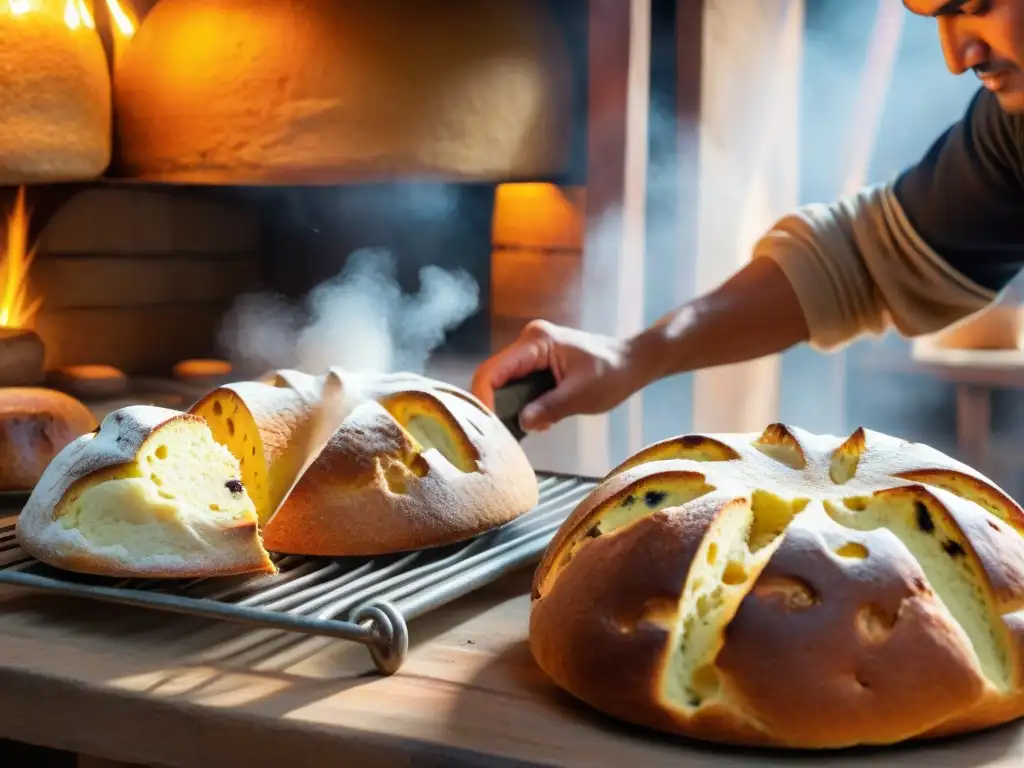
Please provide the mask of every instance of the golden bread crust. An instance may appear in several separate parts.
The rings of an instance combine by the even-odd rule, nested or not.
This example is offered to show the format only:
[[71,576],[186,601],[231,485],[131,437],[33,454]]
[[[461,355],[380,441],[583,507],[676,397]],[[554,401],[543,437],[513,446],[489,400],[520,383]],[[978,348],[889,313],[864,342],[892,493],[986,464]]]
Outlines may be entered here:
[[1024,715],[1024,542],[1021,507],[984,476],[933,449],[862,429],[844,440],[774,424],[761,434],[687,435],[649,447],[613,471],[572,514],[553,539],[534,577],[529,643],[539,665],[561,687],[588,704],[624,720],[704,740],[764,746],[817,749],[886,744],[986,728]]
[[[382,376],[357,375],[334,369],[327,378],[336,382],[329,388],[345,405],[324,408],[340,421],[264,529],[264,542],[271,551],[308,555],[365,556],[440,546],[461,541],[517,518],[534,507],[538,499],[537,479],[521,447],[495,416],[468,394],[427,378],[405,374]],[[445,444],[436,447],[425,443],[427,437],[440,438]],[[415,435],[423,423],[431,434]]]

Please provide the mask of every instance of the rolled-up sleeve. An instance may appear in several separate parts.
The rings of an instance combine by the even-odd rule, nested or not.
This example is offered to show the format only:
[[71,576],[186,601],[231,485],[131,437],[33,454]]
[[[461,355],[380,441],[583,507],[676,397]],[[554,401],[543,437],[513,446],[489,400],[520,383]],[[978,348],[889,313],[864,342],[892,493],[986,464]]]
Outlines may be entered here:
[[893,327],[907,337],[938,331],[988,306],[1024,266],[1024,157],[1020,118],[1005,114],[986,91],[972,101],[964,118],[939,138],[923,159],[890,183],[871,187],[834,203],[809,205],[778,221],[755,245],[754,258],[773,258],[792,283],[809,327],[811,345],[823,350],[834,349],[865,334],[880,334]]

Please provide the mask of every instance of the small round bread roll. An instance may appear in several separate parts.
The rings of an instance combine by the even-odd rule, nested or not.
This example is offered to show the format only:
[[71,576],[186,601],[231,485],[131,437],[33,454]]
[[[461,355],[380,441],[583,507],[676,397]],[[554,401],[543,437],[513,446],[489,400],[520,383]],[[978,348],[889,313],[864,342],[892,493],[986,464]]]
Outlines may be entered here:
[[0,491],[29,491],[34,487],[53,458],[67,445],[75,439],[94,430],[98,421],[85,405],[74,398],[58,391],[41,388],[0,388]]
[[176,380],[203,387],[215,386],[226,381],[231,374],[233,369],[230,363],[226,361],[213,359],[192,359],[179,362],[173,367],[173,375]]
[[87,399],[115,397],[124,394],[128,388],[128,380],[126,375],[118,369],[108,365],[77,365],[66,367],[50,372],[47,377],[51,386],[76,397]]

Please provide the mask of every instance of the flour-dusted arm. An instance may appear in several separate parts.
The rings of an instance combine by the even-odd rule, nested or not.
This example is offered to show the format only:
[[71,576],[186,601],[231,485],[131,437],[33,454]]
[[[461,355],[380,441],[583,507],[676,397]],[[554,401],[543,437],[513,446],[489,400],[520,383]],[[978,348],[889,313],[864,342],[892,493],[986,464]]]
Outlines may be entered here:
[[982,90],[972,101],[963,119],[943,134],[920,161],[889,184],[872,187],[830,205],[809,205],[780,220],[755,246],[754,258],[769,258],[779,265],[793,286],[805,316],[812,345],[822,349],[834,348],[867,333],[881,333],[892,326],[907,337],[937,331],[989,305],[1024,266],[1024,121],[1001,110],[991,94]]

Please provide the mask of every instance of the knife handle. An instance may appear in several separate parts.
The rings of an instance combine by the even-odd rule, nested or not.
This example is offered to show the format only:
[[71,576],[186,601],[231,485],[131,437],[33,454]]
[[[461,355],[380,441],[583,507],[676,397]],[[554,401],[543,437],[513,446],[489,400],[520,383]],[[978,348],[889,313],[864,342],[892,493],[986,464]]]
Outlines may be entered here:
[[519,417],[522,410],[530,403],[558,385],[551,369],[543,369],[529,374],[523,378],[512,380],[494,391],[495,414],[518,441],[522,441],[526,434],[519,423]]

